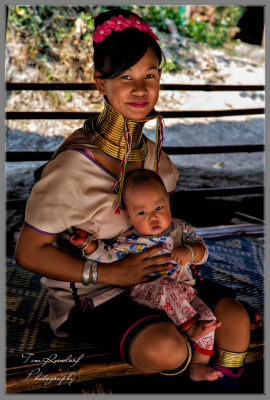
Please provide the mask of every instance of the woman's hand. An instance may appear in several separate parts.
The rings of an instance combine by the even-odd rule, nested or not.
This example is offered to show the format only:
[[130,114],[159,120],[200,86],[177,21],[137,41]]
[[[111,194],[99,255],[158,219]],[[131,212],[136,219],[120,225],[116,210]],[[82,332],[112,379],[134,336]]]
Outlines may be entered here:
[[[171,258],[171,254],[164,254],[155,256],[154,254],[161,250],[166,246],[163,244],[159,244],[137,254],[128,256],[120,260],[108,264],[102,263],[98,263],[98,282],[100,283],[121,286],[129,286],[148,281],[153,280],[153,277],[149,277],[148,275],[155,272],[160,272],[172,268],[172,264],[168,262]],[[163,262],[165,264],[156,265]]]
[[[16,260],[18,264],[27,269],[44,276],[53,279],[70,282],[81,282],[81,278],[84,261],[71,256],[58,248],[52,245],[56,235],[47,235],[39,232],[24,225],[20,233],[16,249]],[[170,253],[156,256],[153,255],[160,251],[164,246],[164,244],[159,244],[143,251],[138,254],[132,255],[118,261],[109,264],[103,263],[98,263],[98,283],[121,286],[130,286],[139,283],[148,281],[154,279],[146,275],[155,272],[172,268],[172,264],[168,262],[171,257]],[[166,264],[158,265],[155,264],[163,262]]]

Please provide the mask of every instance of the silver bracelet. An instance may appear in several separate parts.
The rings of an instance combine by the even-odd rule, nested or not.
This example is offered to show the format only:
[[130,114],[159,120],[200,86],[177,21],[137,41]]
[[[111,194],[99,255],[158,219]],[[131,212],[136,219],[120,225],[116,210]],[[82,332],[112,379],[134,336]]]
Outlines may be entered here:
[[90,277],[92,265],[92,261],[90,260],[88,260],[84,262],[83,270],[82,272],[81,281],[83,285],[88,286],[90,283]]
[[98,265],[96,261],[92,261],[91,278],[91,282],[94,286],[95,285],[98,283],[98,276],[97,267]]

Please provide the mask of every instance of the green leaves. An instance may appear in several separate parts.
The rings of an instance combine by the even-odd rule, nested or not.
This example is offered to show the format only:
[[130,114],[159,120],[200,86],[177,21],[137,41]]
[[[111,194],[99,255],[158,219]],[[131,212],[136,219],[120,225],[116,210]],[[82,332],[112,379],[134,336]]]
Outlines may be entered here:
[[235,32],[232,28],[236,27],[239,21],[245,10],[245,7],[239,6],[217,6],[215,10],[215,22],[211,22],[198,19],[190,19],[186,25],[180,28],[183,35],[190,37],[195,41],[202,42],[206,44],[211,47],[221,47],[224,43],[228,43],[232,41]]
[[[9,5],[8,12],[7,40],[18,42],[23,49],[18,56],[20,65],[24,62],[36,67],[40,74],[40,79],[53,81],[59,79],[55,69],[46,68],[48,64],[57,62],[58,67],[62,69],[68,80],[92,81],[92,37],[94,29],[94,17],[101,12],[109,10],[120,6],[73,6],[31,5],[27,6]],[[195,41],[204,43],[212,47],[221,46],[225,43],[231,41],[237,24],[245,9],[241,6],[217,6],[214,10],[214,17],[212,22],[206,21],[199,18],[189,20],[185,14],[186,6],[170,5],[124,5],[120,7],[136,12],[152,27],[157,28],[159,32],[169,33],[165,22],[166,18],[173,20],[181,36],[189,37]],[[174,71],[181,69],[178,58],[177,49],[170,49],[172,54],[168,54],[165,70]],[[160,40],[161,48],[164,42]],[[182,48],[182,53],[186,50]]]

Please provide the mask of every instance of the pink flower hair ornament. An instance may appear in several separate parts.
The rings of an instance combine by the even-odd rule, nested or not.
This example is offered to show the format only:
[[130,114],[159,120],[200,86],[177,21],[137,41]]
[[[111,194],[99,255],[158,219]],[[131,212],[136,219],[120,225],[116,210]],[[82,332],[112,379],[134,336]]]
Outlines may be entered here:
[[110,35],[113,30],[117,32],[123,31],[125,29],[130,27],[134,27],[138,29],[142,32],[145,32],[151,35],[155,40],[159,40],[157,36],[152,31],[147,23],[132,15],[126,18],[121,15],[117,15],[119,16],[114,16],[110,18],[110,20],[104,22],[96,28],[95,33],[93,37],[93,42],[101,42],[106,39],[106,37]]

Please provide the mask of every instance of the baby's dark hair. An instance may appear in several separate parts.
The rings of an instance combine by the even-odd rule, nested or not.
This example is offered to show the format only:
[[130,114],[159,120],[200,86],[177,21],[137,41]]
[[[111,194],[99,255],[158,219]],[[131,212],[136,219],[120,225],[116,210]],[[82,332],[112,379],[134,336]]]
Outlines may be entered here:
[[126,198],[126,192],[128,188],[132,187],[136,188],[141,187],[148,184],[157,183],[161,185],[167,195],[167,191],[164,183],[160,176],[155,172],[151,170],[147,169],[137,169],[127,173],[126,176],[123,186],[122,194],[121,205],[123,209],[126,209],[125,196]]
[[[160,47],[157,42],[149,33],[143,32],[134,27],[130,27],[119,32],[113,31],[101,42],[93,42],[94,50],[94,55],[93,57],[95,70],[101,73],[101,79],[112,79],[117,77],[137,63],[144,55],[150,46],[155,52],[159,61],[160,66],[162,59],[165,61],[165,57]],[[130,17],[132,15],[143,21],[139,16],[132,12],[121,8],[111,10],[101,13],[95,18],[95,29],[104,22],[108,20],[113,16],[121,15],[126,18]]]

